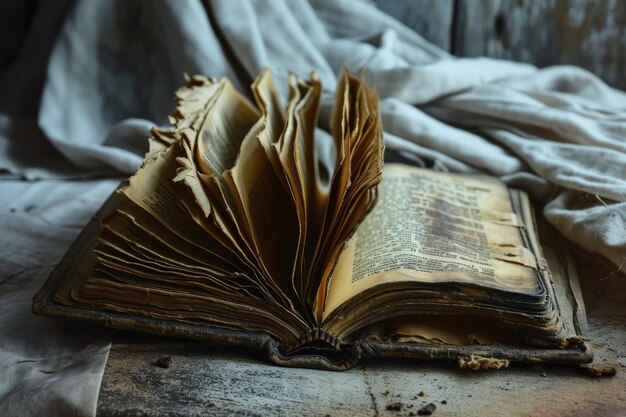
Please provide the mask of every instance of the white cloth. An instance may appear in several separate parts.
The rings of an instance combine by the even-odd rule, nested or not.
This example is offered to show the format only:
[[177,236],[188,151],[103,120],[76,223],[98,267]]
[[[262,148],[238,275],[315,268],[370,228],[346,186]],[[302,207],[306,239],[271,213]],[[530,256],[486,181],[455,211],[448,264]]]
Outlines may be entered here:
[[111,333],[108,329],[77,322],[70,322],[35,316],[31,313],[32,299],[72,241],[109,194],[114,190],[120,180],[74,181],[43,180],[38,182],[0,181],[0,247],[3,251],[0,266],[0,415],[8,417],[20,416],[91,416],[95,414],[96,400],[110,345]]
[[[271,67],[284,94],[289,70],[304,76],[316,69],[324,85],[321,126],[325,127],[337,75],[346,67],[355,72],[367,67],[367,81],[379,90],[388,155],[415,164],[453,171],[497,175],[509,184],[527,190],[544,205],[544,217],[572,241],[620,266],[626,255],[626,93],[612,89],[586,70],[565,66],[540,70],[530,65],[484,58],[458,59],[432,45],[368,3],[351,0],[208,1],[207,14],[200,0],[150,0],[97,2],[78,0],[69,12],[53,45],[45,72],[31,69],[26,54],[0,75],[0,129],[0,166],[9,176],[36,179],[131,174],[140,162],[151,125],[167,125],[167,116],[173,107],[172,92],[183,83],[183,72],[229,77],[243,90],[263,67]],[[37,252],[29,252],[34,239],[18,231],[40,230],[30,214],[0,218],[2,231],[10,224],[14,231],[7,239],[20,243],[4,250],[0,291],[0,306],[18,303],[23,314],[27,306],[26,299],[50,269],[37,269],[12,277],[9,282],[25,281],[24,288],[7,290],[3,279],[19,271],[23,260],[32,258],[35,266],[55,262],[70,241],[40,240]],[[61,206],[68,214],[83,206],[95,211],[95,205],[82,205],[78,185],[45,181],[42,187],[17,182],[2,184],[3,194],[7,188],[23,189],[35,203],[44,187],[71,198]],[[24,367],[24,363],[13,364],[23,334],[11,334],[16,315],[0,317],[1,365]],[[47,374],[13,372],[10,378],[0,379],[0,400],[16,409],[14,403],[25,395],[19,387],[23,380],[45,384]],[[94,374],[83,374],[86,387],[95,387],[101,376],[101,363]],[[53,34],[61,19],[48,22],[39,17],[39,30]],[[24,315],[18,318],[36,330],[45,320]],[[111,184],[94,188],[94,200],[103,201]],[[75,410],[77,415],[89,415],[94,407],[83,402]],[[49,404],[64,401],[61,388],[46,398]],[[47,37],[30,36],[25,44],[33,55],[33,44]],[[40,104],[37,89],[16,89],[14,83],[21,86],[43,85]],[[55,236],[59,219],[51,216],[49,234]],[[5,213],[12,200],[3,195],[1,210]],[[31,74],[34,79],[19,79],[20,74]],[[54,352],[39,355],[54,360]]]

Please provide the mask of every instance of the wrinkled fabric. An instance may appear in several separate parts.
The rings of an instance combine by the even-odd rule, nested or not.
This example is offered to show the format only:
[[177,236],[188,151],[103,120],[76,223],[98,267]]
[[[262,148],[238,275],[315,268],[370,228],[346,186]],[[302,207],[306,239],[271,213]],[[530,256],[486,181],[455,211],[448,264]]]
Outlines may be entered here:
[[[172,93],[182,82],[182,73],[198,73],[231,78],[239,88],[246,87],[263,67],[271,67],[285,97],[289,71],[305,76],[317,70],[324,87],[321,127],[326,126],[333,98],[336,75],[346,67],[355,72],[366,69],[368,82],[379,90],[388,151],[397,151],[408,162],[454,171],[497,175],[510,184],[526,190],[545,205],[545,217],[571,240],[621,266],[626,254],[626,242],[621,231],[594,226],[602,215],[574,212],[577,203],[557,197],[572,189],[582,198],[587,194],[596,195],[609,205],[626,200],[626,94],[611,88],[585,70],[564,66],[540,70],[530,65],[484,58],[454,58],[369,4],[341,1],[210,2],[207,12],[197,0],[184,2],[167,0],[154,7],[150,1],[93,3],[79,0],[71,10],[50,55],[37,123],[43,137],[82,175],[118,172],[130,175],[141,161],[151,125],[167,125],[167,116],[173,106]],[[45,172],[37,165],[14,167],[13,173],[34,177],[57,175],[56,171]],[[619,205],[609,209],[597,200],[605,216],[623,215]]]
[[43,180],[38,182],[0,181],[0,246],[2,250],[2,260],[0,264],[0,415],[8,417],[27,416],[94,416],[99,388],[111,341],[111,332],[106,328],[83,323],[58,320],[33,315],[31,311],[33,295],[39,290],[68,247],[94,213],[119,183],[119,179],[110,180],[72,181]]
[[[378,89],[388,159],[441,170],[498,176],[509,185],[528,191],[543,208],[543,216],[566,237],[591,252],[605,257],[619,267],[626,259],[626,94],[611,88],[587,71],[566,65],[541,70],[531,65],[485,58],[456,58],[428,42],[369,3],[355,0],[210,1],[205,8],[200,0],[114,0],[103,2],[80,0],[54,8],[40,1],[18,55],[0,69],[0,168],[3,172],[1,211],[3,257],[0,272],[0,368],[0,409],[17,410],[31,390],[50,412],[45,415],[93,415],[108,339],[99,335],[83,336],[83,327],[28,315],[29,299],[69,245],[72,238],[113,188],[111,180],[92,180],[88,183],[60,182],[53,179],[131,175],[142,160],[151,126],[164,126],[174,105],[172,92],[183,84],[183,73],[228,77],[244,92],[261,68],[270,67],[285,98],[289,71],[306,77],[315,69],[324,85],[320,126],[327,127],[337,76],[345,67],[356,73],[366,68],[367,81]],[[10,212],[14,200],[38,207],[41,194],[54,194],[45,210]],[[318,146],[323,163],[332,163],[334,153],[325,133],[320,129]],[[81,338],[69,344],[70,356],[54,353],[80,327]],[[37,351],[37,334],[53,342]],[[6,178],[45,179],[34,184]],[[14,319],[25,324],[16,329]]]

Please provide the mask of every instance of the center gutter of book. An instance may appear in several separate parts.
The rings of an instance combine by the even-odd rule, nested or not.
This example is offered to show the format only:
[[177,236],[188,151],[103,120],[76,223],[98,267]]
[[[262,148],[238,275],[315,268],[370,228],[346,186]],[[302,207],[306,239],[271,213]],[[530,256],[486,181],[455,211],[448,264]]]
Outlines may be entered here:
[[262,335],[275,343],[282,355],[322,355],[335,350],[335,357],[347,346],[375,342],[405,345],[456,347],[512,346],[548,349],[569,349],[582,341],[560,286],[542,249],[528,197],[491,177],[446,173],[395,163],[383,164],[383,130],[377,94],[364,80],[346,71],[338,78],[334,102],[322,99],[324,91],[316,73],[305,79],[289,74],[284,103],[270,71],[264,69],[251,86],[252,102],[239,92],[227,78],[186,77],[187,85],[176,92],[177,107],[171,117],[172,129],[153,129],[144,163],[115,196],[115,206],[101,216],[97,235],[83,259],[89,267],[73,269],[57,288],[52,301],[63,306],[113,314],[113,327],[125,317],[150,319],[156,324],[137,328],[156,333],[160,323],[205,327],[217,334],[222,330],[244,335]]

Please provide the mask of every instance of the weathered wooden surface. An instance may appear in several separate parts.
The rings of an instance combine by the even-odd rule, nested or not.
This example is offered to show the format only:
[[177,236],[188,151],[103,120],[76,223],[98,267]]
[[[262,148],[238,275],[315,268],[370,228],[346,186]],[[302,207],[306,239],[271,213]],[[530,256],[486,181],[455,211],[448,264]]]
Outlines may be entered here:
[[434,44],[459,56],[471,57],[486,56],[532,63],[541,67],[559,64],[572,64],[588,69],[614,87],[626,90],[626,1],[620,0],[374,0],[378,8],[393,16]]
[[454,48],[453,52],[460,56],[487,56],[533,63],[541,67],[558,64],[572,64],[588,69],[613,86],[626,90],[626,2],[618,0],[457,0]]
[[[610,344],[615,349],[622,368],[615,377],[596,378],[588,376],[581,368],[551,365],[536,367],[517,365],[505,370],[475,372],[456,369],[452,363],[394,360],[366,362],[347,372],[331,372],[277,367],[255,352],[201,343],[121,333],[110,354],[101,389],[98,406],[98,416],[301,416],[406,416],[432,401],[437,407],[434,415],[488,416],[493,415],[522,416],[624,416],[626,411],[626,305],[626,279],[598,280],[597,276],[583,282],[589,315],[590,329],[594,340]],[[171,368],[157,367],[152,363],[161,357],[171,357]],[[400,411],[386,409],[393,403],[403,403]]]
[[450,51],[451,45],[454,0],[375,0],[377,7],[395,18],[424,37],[424,38],[445,50]]

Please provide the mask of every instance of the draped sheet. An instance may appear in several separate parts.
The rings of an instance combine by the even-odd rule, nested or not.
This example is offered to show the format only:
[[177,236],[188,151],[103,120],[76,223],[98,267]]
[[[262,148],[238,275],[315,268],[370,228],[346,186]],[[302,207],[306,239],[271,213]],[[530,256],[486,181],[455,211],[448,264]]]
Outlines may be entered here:
[[[526,64],[483,58],[455,58],[365,2],[354,0],[211,1],[204,5],[200,0],[66,1],[39,3],[15,59],[0,71],[0,151],[0,217],[2,257],[0,273],[0,408],[10,415],[93,415],[111,334],[81,324],[60,322],[30,315],[30,299],[86,221],[122,177],[132,174],[141,161],[150,127],[165,124],[174,104],[173,91],[183,84],[183,73],[230,77],[238,88],[244,90],[263,67],[271,68],[285,97],[288,72],[306,76],[315,69],[324,86],[320,124],[325,127],[332,102],[337,75],[346,67],[355,72],[365,68],[368,82],[379,91],[388,158],[442,170],[495,175],[511,185],[526,190],[542,205],[545,218],[570,240],[620,267],[626,259],[626,94],[611,88],[586,70],[566,65],[542,69]],[[326,141],[320,141],[321,155],[332,155]],[[74,181],[85,176],[98,179]]]

